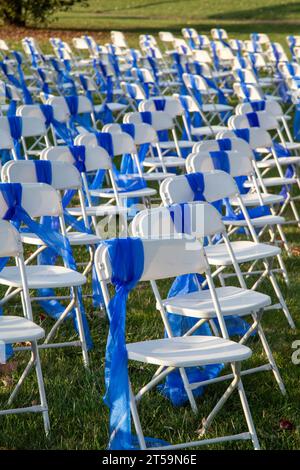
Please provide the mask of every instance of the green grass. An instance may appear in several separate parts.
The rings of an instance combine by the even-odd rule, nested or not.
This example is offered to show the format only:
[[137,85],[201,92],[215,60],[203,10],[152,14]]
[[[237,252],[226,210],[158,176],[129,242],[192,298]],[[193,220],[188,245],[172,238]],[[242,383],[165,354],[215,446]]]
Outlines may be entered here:
[[[88,372],[83,369],[80,350],[74,349],[40,351],[49,406],[52,430],[49,439],[44,438],[42,420],[39,415],[21,415],[1,418],[0,449],[105,449],[107,442],[108,412],[102,401],[104,390],[103,378],[105,346],[108,328],[106,319],[99,316],[88,301],[86,307],[95,347],[91,353],[91,368]],[[112,0],[108,2],[91,1],[89,8],[75,7],[72,11],[63,14],[50,25],[63,37],[69,37],[80,31],[92,31],[103,42],[107,40],[111,29],[119,29],[125,32],[131,45],[137,45],[138,35],[146,32],[156,34],[161,30],[169,30],[178,35],[183,26],[195,27],[199,32],[206,33],[215,25],[224,26],[233,37],[247,38],[251,31],[266,32],[274,39],[284,43],[286,34],[299,32],[300,1],[248,1],[198,0],[166,1]],[[300,449],[300,404],[299,377],[300,367],[292,364],[292,342],[299,338],[300,314],[300,257],[285,258],[290,278],[290,286],[281,283],[286,300],[297,325],[297,331],[291,331],[281,311],[265,313],[263,325],[287,389],[287,394],[284,398],[280,393],[270,372],[248,376],[243,379],[262,449]],[[171,442],[195,438],[195,432],[204,416],[208,413],[224,389],[226,384],[220,384],[206,389],[204,396],[198,399],[199,413],[195,417],[189,407],[175,408],[155,390],[144,397],[140,407],[142,422],[146,435],[160,437]],[[128,308],[127,341],[162,337],[164,329],[148,284],[142,284],[130,295]],[[214,422],[209,436],[244,431],[245,426],[238,401],[235,394]],[[153,368],[142,365],[135,365],[129,369],[135,391],[150,379]],[[21,406],[36,400],[35,379],[31,375],[15,403]],[[263,356],[256,338],[252,338],[250,344],[254,352],[249,362],[250,367],[261,364]],[[10,373],[0,377],[0,397],[2,402],[12,388]],[[286,229],[291,246],[300,246],[299,229],[290,227]],[[281,431],[278,422],[283,418],[292,421],[296,427],[294,431]],[[16,368],[11,377],[16,380],[25,362],[20,354],[15,357]],[[74,335],[71,324],[65,324],[58,336],[62,339],[68,339]],[[227,449],[251,449],[251,444],[244,442],[223,445]],[[45,48],[47,36],[52,33],[34,30],[29,33],[37,35]],[[6,308],[8,313],[22,312],[12,304]],[[271,294],[268,284],[262,286],[262,291]],[[35,307],[35,318],[39,322],[40,309]],[[165,282],[162,287],[165,296],[169,287]],[[10,30],[9,38],[14,38],[15,30]],[[49,326],[52,322],[45,320],[45,327]],[[222,446],[212,446],[215,450]],[[85,290],[90,290],[90,283]]]

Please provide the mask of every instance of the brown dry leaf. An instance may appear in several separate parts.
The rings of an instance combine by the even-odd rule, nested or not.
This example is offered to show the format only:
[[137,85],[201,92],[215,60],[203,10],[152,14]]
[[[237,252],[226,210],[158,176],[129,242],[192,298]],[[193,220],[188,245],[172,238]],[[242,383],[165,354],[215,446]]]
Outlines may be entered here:
[[295,429],[295,425],[290,421],[286,419],[281,419],[279,423],[279,426],[281,430],[286,430],[291,431]]
[[291,252],[293,256],[300,256],[300,246],[295,246],[291,247]]

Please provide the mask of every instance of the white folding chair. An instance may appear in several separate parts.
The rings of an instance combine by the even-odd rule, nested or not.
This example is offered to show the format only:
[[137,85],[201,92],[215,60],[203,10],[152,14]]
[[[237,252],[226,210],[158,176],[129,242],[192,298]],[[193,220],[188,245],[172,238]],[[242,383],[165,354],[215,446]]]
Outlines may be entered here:
[[[38,249],[26,259],[26,272],[29,289],[35,290],[44,289],[70,289],[69,295],[62,295],[53,297],[60,300],[68,300],[69,303],[62,314],[59,317],[47,335],[44,344],[39,346],[45,348],[50,347],[81,346],[84,364],[87,367],[89,362],[85,336],[83,328],[82,317],[78,299],[78,288],[86,283],[86,278],[78,272],[65,266],[51,265],[34,265],[30,264],[37,258],[37,256],[48,247],[41,240]],[[41,183],[37,184],[24,183],[22,186],[22,206],[32,219],[46,216],[59,217],[62,234],[66,236],[64,221],[62,217],[62,206],[57,191],[52,187],[46,184]],[[75,309],[76,318],[78,326],[79,340],[74,341],[50,343],[50,342],[57,330],[68,316],[72,309]],[[3,269],[0,274],[0,283],[5,285],[9,288],[2,300],[2,305],[19,293],[22,286],[22,281],[18,270],[14,267],[8,266]],[[7,211],[7,205],[2,194],[2,184],[0,184],[0,217],[3,217]],[[30,233],[22,232],[21,233],[23,243],[36,244],[36,237],[31,237]],[[31,297],[32,301],[52,300],[49,297]],[[25,345],[22,349],[28,349]]]
[[[21,148],[21,153],[23,153],[25,159],[32,157],[30,156],[36,157],[45,146],[49,145],[48,137],[47,136],[47,132],[44,121],[38,118],[34,117],[18,117],[21,121],[21,134],[19,140]],[[7,117],[0,117],[0,133],[4,133],[6,137],[8,135],[12,136],[9,124]],[[11,150],[13,158],[17,160],[18,156],[15,148]]]
[[[176,449],[227,441],[231,440],[250,439],[255,449],[259,449],[259,444],[241,379],[240,374],[240,362],[251,355],[251,351],[248,347],[230,341],[215,290],[203,252],[201,244],[197,241],[182,239],[167,239],[159,240],[142,240],[144,252],[144,269],[140,281],[150,281],[152,286],[158,291],[156,280],[165,279],[179,275],[190,273],[206,273],[222,333],[223,338],[198,336],[172,337],[127,344],[128,359],[139,362],[160,366],[160,372],[146,387],[148,391],[173,370],[178,368],[181,372],[187,367],[198,366],[223,362],[231,365],[234,377],[231,383],[208,417],[204,420],[199,435],[203,436],[218,412],[227,400],[234,390],[238,390],[248,430],[244,433],[165,446],[164,449]],[[108,287],[110,282],[111,267],[107,247],[104,243],[96,250],[96,263],[97,271],[104,295],[106,307],[110,299]],[[137,409],[137,403],[142,395],[143,389],[134,397],[130,382],[130,409],[141,450],[147,448]],[[160,301],[159,308],[171,337],[171,332],[162,302]]]
[[[87,276],[92,269],[95,249],[95,246],[102,240],[97,236],[90,232],[90,225],[87,216],[81,176],[78,170],[73,164],[59,161],[50,161],[52,180],[51,185],[58,191],[59,197],[63,200],[63,196],[66,191],[75,191],[74,197],[78,197],[80,204],[80,217],[83,219],[82,230],[77,229],[72,226],[73,221],[69,222],[65,218],[70,214],[68,206],[64,207],[63,217],[65,224],[67,237],[72,247],[87,247],[89,254],[89,262],[81,261],[77,263],[77,266],[84,266],[83,276]],[[2,180],[12,183],[35,183],[44,182],[38,180],[34,162],[30,161],[11,161],[4,165],[2,169]],[[41,244],[38,236],[32,233],[26,237],[30,239],[32,244],[35,239],[37,247]],[[47,159],[47,155],[51,147],[45,151],[46,156],[43,161]],[[73,198],[68,204],[72,204]]]
[[[253,260],[251,267],[245,274],[246,279],[250,276],[259,274],[259,277],[250,288],[255,291],[264,279],[269,278],[269,279],[279,303],[271,307],[282,309],[291,327],[295,329],[295,325],[285,301],[272,268],[272,262],[273,258],[280,254],[280,248],[275,246],[260,243],[253,226],[252,222],[244,205],[236,184],[232,176],[222,171],[218,170],[213,171],[210,167],[211,171],[204,173],[205,191],[204,196],[206,201],[212,203],[227,198],[231,199],[235,198],[239,203],[245,219],[251,237],[251,241],[235,241],[231,243],[234,252],[238,263]],[[164,205],[168,206],[172,204],[177,204],[190,202],[194,200],[194,194],[190,186],[186,177],[181,175],[173,178],[168,178],[160,185],[160,194]],[[260,270],[255,272],[254,269],[258,260],[262,260],[264,267],[264,271],[262,275]],[[222,246],[217,250],[220,250],[220,257],[219,261],[222,266],[223,261],[222,258],[227,251]],[[212,259],[215,266],[218,255],[217,256],[213,252]],[[244,221],[240,221],[242,225],[245,225]],[[231,223],[225,221],[225,225]]]
[[[34,404],[25,407],[0,409],[0,416],[23,413],[42,413],[43,417],[45,433],[48,434],[50,430],[50,425],[48,411],[48,407],[44,385],[43,377],[37,342],[45,336],[44,329],[32,322],[32,316],[31,303],[29,294],[27,276],[23,256],[23,249],[19,234],[15,228],[8,221],[0,220],[0,258],[14,258],[16,266],[12,267],[18,274],[23,313],[24,317],[9,315],[4,315],[0,316],[0,341],[6,345],[15,344],[26,342],[30,343],[29,349],[31,352],[31,357],[25,369],[12,393],[11,392],[7,405],[11,405],[19,390],[23,381],[23,377],[29,368],[35,367],[40,400],[40,404]],[[6,281],[2,282],[2,274],[0,271],[0,285],[6,285]],[[18,351],[18,345],[14,350]],[[3,303],[1,298],[0,307]]]
[[[296,223],[300,228],[300,217],[295,202],[297,196],[292,195],[292,189],[293,185],[300,189],[300,180],[297,173],[299,162],[295,156],[279,158],[277,149],[272,140],[270,147],[264,146],[256,149],[258,153],[264,153],[265,157],[262,162],[257,162],[257,168],[263,169],[261,177],[265,188],[272,187],[285,187],[286,195],[285,201],[281,208],[279,215],[282,215],[289,206],[292,210],[295,220],[289,220],[285,223]],[[286,142],[282,134],[278,120],[273,116],[264,111],[242,115],[231,116],[228,123],[230,129],[241,129],[246,128],[259,127],[268,132],[273,131],[274,135],[280,137],[280,143],[284,149],[290,150],[294,150],[299,147],[299,143]],[[293,176],[284,176],[283,166],[292,165],[293,171]],[[278,171],[279,176],[275,176],[267,177],[266,174],[274,168]],[[257,125],[253,126],[253,117]],[[259,181],[260,185],[263,183]]]
[[[157,134],[153,127],[148,124],[142,123],[140,124],[131,124],[128,126],[133,126],[134,134],[133,138],[135,145],[137,149],[137,153],[132,155],[133,161],[135,162],[137,169],[137,176],[143,177],[145,181],[160,181],[171,175],[171,173],[167,173],[163,171],[159,171],[161,168],[155,168],[155,171],[151,172],[151,170],[147,172],[143,172],[143,162],[141,162],[139,158],[139,154],[138,150],[143,145],[149,144],[149,146],[154,146],[157,144],[158,140]],[[126,124],[122,125],[122,124],[115,123],[105,125],[102,130],[104,132],[115,132],[119,133],[126,132],[130,134],[126,129]]]
[[[220,215],[212,205],[204,202],[193,202],[178,206],[143,210],[136,215],[131,224],[133,235],[144,239],[171,238],[187,230],[189,235],[193,236],[203,243],[206,236],[210,242],[204,249],[204,253],[207,258],[211,258],[214,247],[212,240],[217,233],[222,236],[223,246],[227,263],[232,264],[239,281],[240,287],[227,286],[223,285],[215,290],[217,295],[222,313],[226,321],[227,315],[235,315],[239,317],[252,316],[253,323],[240,339],[239,343],[244,345],[254,331],[258,332],[268,363],[268,364],[250,369],[245,369],[240,373],[243,375],[271,369],[282,393],[285,394],[285,388],[260,322],[265,307],[271,305],[271,299],[267,296],[256,291],[247,289],[246,285]],[[189,335],[195,332],[204,322],[209,321],[212,326],[212,330],[218,337],[218,329],[215,322],[217,318],[212,299],[207,290],[202,290],[199,282],[199,288],[195,293],[181,294],[163,301],[166,311],[176,315],[190,316],[199,320],[185,335]],[[219,381],[220,377],[211,381]],[[192,387],[196,387],[195,382]],[[188,220],[188,223],[182,222]]]
[[[156,195],[156,190],[148,187],[146,187],[130,191],[122,188],[118,188],[116,178],[112,178],[110,182],[114,182],[113,190],[110,188],[102,188],[90,189],[91,196],[99,197],[113,201],[117,201],[116,196],[116,192],[117,190],[119,204],[126,208],[126,202],[128,198],[141,198],[146,205],[146,198]],[[137,151],[134,141],[130,135],[126,133],[124,133],[105,132],[111,135],[113,153],[110,158],[114,158],[126,154],[131,154],[136,155]],[[96,134],[87,134],[78,135],[75,140],[75,144],[93,147],[98,145]]]
[[[124,123],[135,124],[148,123],[154,128],[157,133],[162,132],[171,132],[172,140],[170,139],[170,135],[168,135],[167,143],[167,148],[163,148],[159,139],[153,150],[157,151],[157,157],[152,152],[152,156],[146,158],[143,163],[143,166],[153,171],[157,168],[162,168],[162,171],[166,172],[168,168],[181,168],[185,166],[185,160],[182,155],[176,132],[174,120],[172,118],[166,111],[146,111],[144,112],[139,112],[127,113],[124,117]],[[168,154],[172,150],[172,155]],[[166,139],[160,139],[163,141]]]

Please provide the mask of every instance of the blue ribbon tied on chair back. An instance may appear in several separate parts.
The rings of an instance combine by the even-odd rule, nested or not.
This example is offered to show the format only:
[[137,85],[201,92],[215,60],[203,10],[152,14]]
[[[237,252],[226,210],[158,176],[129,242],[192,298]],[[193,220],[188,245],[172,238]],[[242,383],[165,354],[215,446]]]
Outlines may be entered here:
[[142,240],[133,238],[127,238],[125,239],[114,239],[104,242],[108,246],[108,250],[112,271],[111,281],[115,288],[115,296],[110,300],[107,311],[110,324],[106,348],[105,371],[105,381],[106,391],[104,401],[110,410],[109,425],[110,433],[109,450],[119,450],[132,448],[130,404],[128,369],[128,357],[126,347],[125,333],[126,329],[126,304],[129,292],[134,288],[143,274],[144,264],[144,253]]

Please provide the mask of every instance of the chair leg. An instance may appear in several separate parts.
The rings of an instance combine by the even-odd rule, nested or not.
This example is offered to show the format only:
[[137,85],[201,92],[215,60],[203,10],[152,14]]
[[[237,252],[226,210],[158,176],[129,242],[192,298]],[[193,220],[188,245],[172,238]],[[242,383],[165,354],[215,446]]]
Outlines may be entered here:
[[146,449],[146,445],[138,413],[135,397],[132,390],[131,383],[129,383],[130,403],[130,405],[131,413],[134,424],[138,439],[141,451]]
[[274,274],[270,268],[269,270],[269,275],[271,283],[278,299],[282,307],[282,309],[287,320],[291,328],[295,329],[295,325],[285,301],[283,297]]
[[35,363],[35,360],[33,352],[32,351],[31,357],[27,365],[19,379],[15,387],[8,400],[8,406],[10,406],[17,395],[20,389],[26,378],[29,374],[31,370]]
[[84,367],[88,368],[89,366],[89,359],[86,342],[85,335],[83,327],[82,317],[78,299],[78,292],[77,288],[74,288],[75,304],[75,309],[78,326],[79,335],[81,343]]
[[180,368],[179,370],[180,372],[181,378],[183,382],[184,386],[186,392],[192,409],[195,414],[198,412],[198,408],[192,391],[190,388],[188,378],[186,372],[184,368]]
[[268,343],[261,325],[259,321],[257,330],[264,350],[270,364],[276,381],[283,395],[285,395],[286,391],[284,383],[282,379],[276,363],[273,356],[272,352]]
[[229,398],[237,387],[238,381],[239,383],[239,375],[238,377],[234,371],[234,377],[232,381],[226,390],[213,409],[208,416],[208,417],[203,419],[202,422],[202,427],[198,430],[198,434],[200,437],[204,436],[204,435],[209,428],[213,420]]
[[238,384],[237,387],[245,417],[251,438],[253,444],[254,450],[260,450],[260,446],[255,428],[252,417],[248,402],[241,379],[239,378]]
[[36,341],[32,341],[32,350],[34,357],[36,374],[37,378],[40,397],[41,402],[41,406],[46,409],[42,412],[43,415],[44,427],[46,435],[47,437],[50,431],[50,425],[46,395],[45,391],[41,365],[40,360],[38,349],[38,347]]

